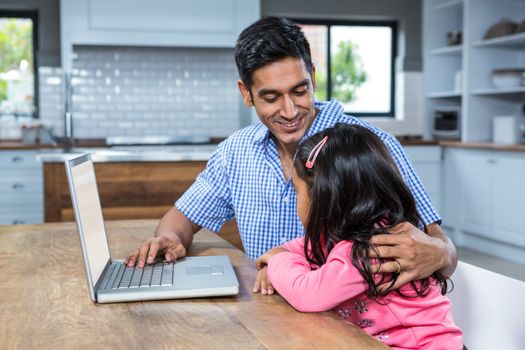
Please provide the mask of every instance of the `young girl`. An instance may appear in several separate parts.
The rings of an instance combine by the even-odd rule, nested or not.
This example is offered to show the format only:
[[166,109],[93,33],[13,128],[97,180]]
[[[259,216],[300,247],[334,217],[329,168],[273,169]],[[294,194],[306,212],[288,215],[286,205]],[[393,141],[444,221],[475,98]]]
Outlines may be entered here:
[[371,264],[386,262],[371,258],[368,251],[375,249],[368,241],[372,235],[383,233],[389,228],[403,221],[422,226],[412,195],[402,179],[392,158],[380,139],[372,132],[361,126],[338,124],[311,137],[299,147],[294,163],[293,182],[297,195],[297,212],[305,228],[305,236],[291,241],[266,253],[257,260],[258,268],[268,265],[268,278],[275,289],[298,311],[307,312],[334,310],[340,317],[355,323],[377,339],[396,349],[462,349],[462,331],[453,323],[450,301],[443,295],[447,288],[446,278],[437,273],[428,278],[407,284],[398,289],[384,294],[379,286],[387,282],[391,287],[399,274],[372,275]]

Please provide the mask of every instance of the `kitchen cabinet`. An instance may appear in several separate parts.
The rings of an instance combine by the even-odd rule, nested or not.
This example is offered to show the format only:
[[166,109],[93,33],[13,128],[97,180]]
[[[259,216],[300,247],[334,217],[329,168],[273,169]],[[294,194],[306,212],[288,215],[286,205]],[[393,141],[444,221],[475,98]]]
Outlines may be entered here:
[[[173,206],[175,202],[191,185],[197,176],[206,166],[206,161],[161,161],[157,162],[94,162],[100,199],[105,220],[150,219],[159,219]],[[74,221],[74,213],[72,208],[65,169],[62,162],[45,162],[44,168],[45,216],[45,222],[53,222]],[[219,233],[222,237],[242,250],[242,246],[235,221],[233,220],[224,225]]]
[[489,237],[493,234],[492,226],[493,222],[493,217],[492,213],[493,205],[493,167],[495,160],[493,155],[482,152],[470,152],[466,151],[459,154],[460,159],[459,163],[460,207],[460,222],[463,230],[473,234]]
[[[475,142],[491,142],[493,120],[494,116],[507,115],[522,116],[521,107],[525,101],[525,85],[506,88],[495,88],[492,83],[492,70],[506,68],[519,68],[525,66],[525,32],[488,39],[484,39],[485,34],[491,26],[506,18],[518,23],[525,19],[525,0],[504,1],[482,0],[424,0],[423,11],[423,37],[425,92],[425,138],[431,136],[434,113],[437,110],[456,108],[460,110],[460,132],[462,141]],[[447,39],[447,34],[459,31],[462,35],[462,43],[451,46]]]
[[494,151],[446,147],[444,151],[443,172],[443,207],[447,209],[443,211],[443,226],[445,230],[454,240],[456,244],[493,255],[525,264],[525,227],[522,220],[524,206],[525,186],[523,186],[523,174],[525,174],[525,154],[521,152]]
[[36,156],[39,151],[31,150],[11,150],[7,151],[0,151],[0,225],[15,224],[34,224],[43,222],[43,187],[42,164],[37,161]]
[[260,17],[260,0],[195,0],[191,1],[173,0],[151,0],[146,2],[137,0],[75,0],[75,1],[60,1],[61,42],[62,66],[68,71],[71,67],[74,45],[149,46],[182,47],[234,47],[240,31]]
[[441,185],[441,195],[443,200],[440,213],[442,217],[442,227],[447,234],[456,241],[458,240],[454,236],[454,227],[458,226],[459,192],[460,184],[458,183],[459,175],[459,167],[456,149],[444,147],[442,150]]
[[423,145],[421,146],[405,146],[404,148],[425,189],[430,197],[435,209],[441,214],[441,147],[438,145]]
[[523,217],[525,210],[524,197],[525,199],[525,188],[524,184],[525,172],[525,158],[509,157],[500,157],[494,166],[494,191],[493,195],[494,201],[494,220],[495,236],[509,244],[515,244],[525,248],[525,231],[523,221]]

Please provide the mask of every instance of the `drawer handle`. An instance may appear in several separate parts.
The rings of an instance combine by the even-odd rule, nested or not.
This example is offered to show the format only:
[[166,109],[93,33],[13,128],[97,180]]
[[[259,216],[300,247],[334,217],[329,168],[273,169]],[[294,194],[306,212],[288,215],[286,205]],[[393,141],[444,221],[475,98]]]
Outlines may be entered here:
[[18,156],[15,156],[12,158],[12,162],[17,163],[19,163],[23,161],[24,159],[22,157]]
[[12,185],[12,188],[15,190],[23,190],[25,188],[24,184],[20,183],[16,183]]
[[12,224],[16,225],[19,224],[24,224],[26,223],[25,220],[22,220],[16,219],[12,221]]
[[497,163],[495,159],[488,159],[488,163],[491,164],[496,164]]

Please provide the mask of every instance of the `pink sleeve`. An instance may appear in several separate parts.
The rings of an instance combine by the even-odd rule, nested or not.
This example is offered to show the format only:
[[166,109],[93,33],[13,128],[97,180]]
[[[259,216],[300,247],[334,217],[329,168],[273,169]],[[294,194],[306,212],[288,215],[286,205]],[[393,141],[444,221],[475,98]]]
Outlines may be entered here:
[[304,254],[304,237],[300,237],[293,240],[287,242],[282,245],[281,247],[287,250],[292,253],[305,255]]
[[268,264],[268,276],[273,286],[287,302],[300,312],[314,312],[330,310],[344,301],[364,292],[369,287],[351,262],[350,254],[352,243],[344,241],[336,245],[329,255],[326,263],[316,270],[311,270],[309,264],[303,254],[295,254],[290,252],[278,254],[271,258]]

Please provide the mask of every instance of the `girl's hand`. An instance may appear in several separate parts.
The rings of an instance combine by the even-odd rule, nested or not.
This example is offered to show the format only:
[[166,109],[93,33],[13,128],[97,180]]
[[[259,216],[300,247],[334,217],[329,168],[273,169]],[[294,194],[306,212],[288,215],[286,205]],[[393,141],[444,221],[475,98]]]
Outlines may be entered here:
[[267,272],[268,267],[264,266],[263,268],[259,270],[257,274],[256,279],[253,290],[254,293],[260,292],[263,295],[270,295],[274,294],[275,291],[268,277]]
[[274,247],[259,257],[256,261],[256,267],[259,271],[260,270],[267,265],[269,261],[274,255],[284,252],[288,252],[289,251],[281,247]]
[[267,271],[267,265],[270,259],[275,255],[284,252],[288,252],[287,250],[281,247],[275,247],[270,250],[259,257],[256,261],[256,266],[259,271],[258,271],[253,289],[254,294],[260,291],[261,295],[272,295],[275,291],[271,283],[268,278]]

